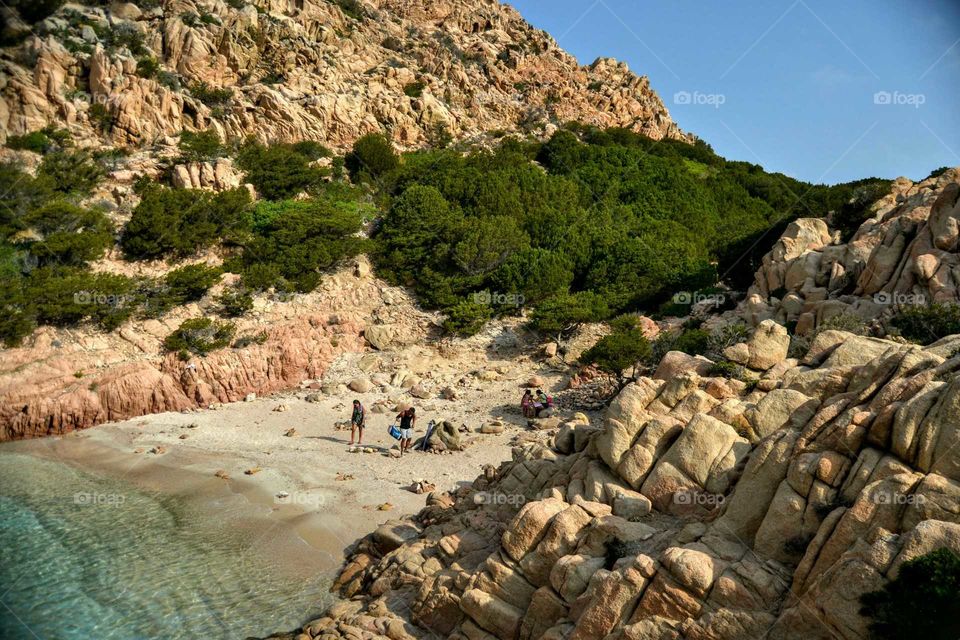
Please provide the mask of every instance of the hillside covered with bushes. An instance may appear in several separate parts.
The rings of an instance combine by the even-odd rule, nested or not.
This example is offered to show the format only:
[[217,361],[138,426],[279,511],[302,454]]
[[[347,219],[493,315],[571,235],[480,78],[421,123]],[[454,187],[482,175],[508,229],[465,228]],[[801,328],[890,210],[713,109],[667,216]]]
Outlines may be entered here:
[[[544,143],[507,137],[492,149],[456,147],[397,154],[385,138],[375,134],[362,137],[344,158],[315,143],[261,145],[255,142],[221,141],[214,131],[182,134],[177,156],[168,159],[153,181],[143,176],[134,187],[137,202],[119,225],[87,197],[108,171],[124,161],[123,153],[93,153],[72,147],[66,133],[48,129],[8,143],[43,155],[34,176],[10,162],[0,172],[4,209],[0,237],[6,275],[2,284],[6,308],[0,332],[6,344],[15,344],[40,324],[67,326],[90,320],[109,331],[131,317],[156,316],[179,304],[199,299],[224,271],[241,275],[241,284],[224,303],[224,315],[238,314],[237,301],[257,292],[307,292],[317,286],[324,271],[357,252],[372,252],[379,273],[394,283],[413,287],[423,305],[446,312],[448,331],[469,335],[492,316],[532,310],[536,327],[552,331],[577,322],[605,320],[626,311],[654,311],[678,291],[692,291],[752,277],[756,259],[778,236],[778,227],[799,216],[839,209],[863,191],[882,192],[885,180],[830,186],[805,184],[746,163],[725,161],[702,142],[656,141],[622,129],[603,130],[571,124]],[[178,188],[170,180],[176,163],[208,162],[227,157],[235,161],[258,197],[243,187],[215,191]],[[115,245],[125,261],[165,259],[174,269],[158,282],[88,268]],[[213,248],[224,258],[220,267],[180,267],[178,262]],[[82,298],[107,299],[111,304],[90,305]]]

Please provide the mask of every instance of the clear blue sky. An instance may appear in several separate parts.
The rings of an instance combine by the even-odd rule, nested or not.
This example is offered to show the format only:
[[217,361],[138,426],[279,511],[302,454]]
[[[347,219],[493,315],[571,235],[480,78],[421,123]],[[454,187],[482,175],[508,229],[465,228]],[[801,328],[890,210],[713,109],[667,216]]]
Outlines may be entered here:
[[936,166],[960,166],[960,0],[514,0],[510,3],[531,23],[555,36],[560,45],[586,65],[602,55],[624,60],[635,73],[647,75],[680,127],[701,137],[727,158],[750,161],[804,180],[831,183],[871,176],[923,178]]

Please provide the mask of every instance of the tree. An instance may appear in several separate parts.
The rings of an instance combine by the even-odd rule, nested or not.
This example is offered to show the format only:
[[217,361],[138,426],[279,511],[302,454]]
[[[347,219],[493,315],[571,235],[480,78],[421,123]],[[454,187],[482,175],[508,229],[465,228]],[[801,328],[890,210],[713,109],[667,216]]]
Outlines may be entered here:
[[321,182],[326,172],[310,164],[311,159],[288,145],[277,145],[265,146],[253,143],[245,145],[238,154],[237,159],[239,166],[245,171],[247,180],[253,184],[260,196],[269,200],[278,200],[292,197],[317,185]]
[[481,304],[474,301],[465,300],[445,310],[448,315],[443,324],[444,330],[450,333],[461,336],[470,336],[476,334],[492,316],[492,310],[489,305]]
[[564,335],[572,331],[579,325],[586,322],[595,322],[603,320],[609,315],[609,308],[602,297],[592,292],[584,291],[573,294],[563,293],[551,297],[543,301],[534,311],[531,322],[532,328],[543,333],[555,334],[557,342],[561,342]]
[[907,638],[923,638],[931,640],[955,640],[960,634],[960,556],[945,547],[906,562],[902,565],[896,578],[888,583],[880,590],[867,593],[861,596],[861,614],[872,619],[870,627],[873,637],[884,640],[901,640]]
[[633,378],[636,378],[640,371],[639,363],[649,360],[652,352],[650,343],[641,330],[637,316],[626,315],[616,318],[611,324],[613,331],[599,340],[595,345],[582,354],[581,361],[585,364],[593,364],[603,371],[619,376],[621,388],[631,379],[627,374],[628,370],[633,372]]
[[31,229],[40,234],[40,238],[29,245],[31,253],[38,257],[41,264],[54,264],[80,266],[91,260],[98,259],[108,247],[113,245],[113,226],[107,217],[100,211],[83,208],[64,201],[54,201],[32,211],[23,217],[23,223]]
[[181,161],[186,162],[203,162],[215,159],[223,155],[226,151],[216,130],[211,128],[203,131],[193,132],[186,130],[181,132],[178,145],[181,152]]
[[104,175],[103,169],[93,162],[91,154],[86,151],[57,151],[46,154],[37,171],[38,177],[45,176],[50,178],[53,189],[61,193],[81,197],[88,196],[94,186],[100,182]]
[[350,175],[351,179],[355,182],[366,176],[375,180],[396,168],[399,164],[399,159],[392,146],[384,135],[377,133],[371,133],[363,136],[354,143],[352,150],[345,158],[345,165]]

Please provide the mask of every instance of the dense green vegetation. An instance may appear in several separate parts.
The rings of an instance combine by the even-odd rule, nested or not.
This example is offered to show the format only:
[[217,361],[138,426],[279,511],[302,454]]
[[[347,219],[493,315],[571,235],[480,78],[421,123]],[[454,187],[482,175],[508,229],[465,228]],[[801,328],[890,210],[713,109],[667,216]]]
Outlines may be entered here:
[[919,305],[903,307],[891,319],[890,323],[905,339],[924,345],[929,344],[949,335],[960,334],[960,305],[935,303],[928,306]]
[[[623,129],[602,130],[574,125],[559,131],[545,145],[506,139],[494,152],[441,150],[406,154],[394,169],[382,141],[359,141],[348,166],[354,179],[371,181],[388,207],[376,239],[378,270],[392,281],[413,287],[424,304],[454,313],[451,328],[461,333],[491,314],[516,312],[522,305],[535,306],[534,325],[543,331],[560,332],[579,323],[663,304],[676,291],[697,291],[713,285],[720,277],[743,284],[752,279],[757,260],[779,235],[774,230],[799,215],[820,215],[845,203],[860,186],[887,184],[876,180],[832,187],[805,184],[746,163],[726,161],[701,142],[692,145],[666,140],[657,142]],[[487,305],[476,305],[477,293],[490,292]],[[388,159],[376,165],[372,157]]]
[[[370,251],[383,278],[413,288],[424,306],[445,311],[448,333],[473,335],[490,318],[532,308],[531,327],[559,337],[584,322],[605,320],[639,310],[686,315],[690,306],[670,301],[676,291],[711,291],[719,279],[744,284],[787,221],[800,215],[821,215],[832,208],[853,229],[886,183],[875,179],[831,187],[805,184],[746,163],[726,161],[701,142],[654,141],[629,131],[568,125],[544,143],[504,138],[494,150],[444,148],[398,155],[383,134],[365,134],[345,157],[332,158],[332,171],[314,162],[334,154],[315,141],[286,144],[222,141],[214,130],[181,133],[179,162],[208,161],[232,154],[261,199],[253,203],[246,189],[212,192],[171,188],[143,179],[136,185],[140,200],[122,230],[114,230],[103,212],[79,206],[119,156],[71,149],[61,131],[47,129],[11,140],[14,146],[44,154],[35,179],[8,165],[0,165],[0,254],[5,272],[6,310],[24,304],[27,311],[6,313],[0,335],[10,345],[41,323],[59,324],[90,320],[109,327],[134,314],[158,317],[174,306],[203,297],[222,271],[196,266],[177,269],[160,281],[97,278],[84,269],[118,238],[125,258],[179,260],[219,246],[225,258],[223,270],[241,275],[241,285],[219,298],[225,316],[243,315],[257,291],[306,292],[316,287],[324,271],[357,252]],[[657,357],[671,347],[697,353],[709,348],[710,337],[694,327],[639,347],[625,322],[592,358],[618,374],[613,351],[630,346]],[[123,303],[80,306],[57,314],[42,305],[51,297],[37,294],[37,285],[60,296],[73,292]],[[193,86],[194,95],[223,107],[230,98]],[[374,219],[369,241],[358,232]],[[343,181],[344,168],[356,186]]]
[[960,569],[960,557],[945,547],[903,563],[896,578],[885,585],[883,589],[865,594],[861,598],[861,615],[871,618],[870,631],[874,638],[885,640],[901,640],[905,638],[924,638],[932,640],[954,640],[960,636]]
[[281,144],[267,146],[249,142],[240,151],[237,157],[239,166],[245,170],[247,180],[254,185],[260,197],[270,200],[290,198],[303,191],[318,187],[327,172],[310,164],[316,151],[310,147]]
[[248,223],[245,213],[250,203],[249,191],[242,188],[215,193],[203,190],[169,189],[150,183],[141,190],[141,200],[135,209],[121,236],[121,247],[127,259],[151,259],[172,256],[184,257],[220,241],[227,242],[236,241]]

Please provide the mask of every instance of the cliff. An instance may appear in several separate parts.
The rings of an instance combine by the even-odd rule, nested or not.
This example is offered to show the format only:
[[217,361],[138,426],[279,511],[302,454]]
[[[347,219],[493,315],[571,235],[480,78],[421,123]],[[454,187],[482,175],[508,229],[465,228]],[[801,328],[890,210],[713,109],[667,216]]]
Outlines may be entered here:
[[366,132],[385,130],[401,147],[415,147],[450,136],[456,139],[475,138],[488,131],[538,133],[568,120],[630,128],[650,136],[686,139],[644,77],[635,76],[623,63],[603,58],[583,67],[547,34],[532,27],[513,9],[494,0],[407,1],[255,0],[251,2],[167,0],[146,10],[132,3],[115,3],[106,8],[69,4],[31,28],[21,24],[24,42],[0,52],[0,141],[51,124],[68,126],[76,137],[116,146],[149,145],[187,129],[214,128],[225,139],[251,136],[270,141],[318,140],[342,150]]

